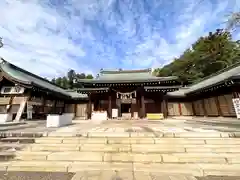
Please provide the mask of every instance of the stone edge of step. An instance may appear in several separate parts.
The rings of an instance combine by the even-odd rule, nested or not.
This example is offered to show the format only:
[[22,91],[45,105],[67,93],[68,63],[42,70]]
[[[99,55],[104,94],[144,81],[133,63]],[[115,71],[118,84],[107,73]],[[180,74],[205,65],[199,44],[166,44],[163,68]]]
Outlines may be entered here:
[[101,138],[102,137],[110,137],[115,138],[113,137],[126,138],[133,137],[150,138],[156,137],[169,138],[167,137],[176,138],[240,138],[240,132],[216,132],[212,133],[200,132],[179,132],[173,133],[169,132],[163,133],[143,132],[125,132],[121,133],[115,132],[87,132],[79,133],[59,132],[0,132],[0,138],[13,137],[31,137],[35,138],[46,137],[86,137],[92,138],[97,137]]

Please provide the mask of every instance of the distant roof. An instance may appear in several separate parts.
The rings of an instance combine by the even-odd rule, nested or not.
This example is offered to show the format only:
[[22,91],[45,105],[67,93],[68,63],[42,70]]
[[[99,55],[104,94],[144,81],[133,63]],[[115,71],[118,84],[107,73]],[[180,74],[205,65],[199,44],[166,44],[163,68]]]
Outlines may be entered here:
[[32,86],[36,86],[53,92],[58,93],[64,96],[69,98],[73,98],[77,96],[72,93],[73,92],[68,92],[68,91],[60,87],[41,77],[31,73],[12,64],[3,59],[1,59],[0,66],[1,71],[9,78],[19,83],[26,85]]
[[88,95],[86,94],[78,93],[77,91],[73,90],[66,90],[66,92],[70,95],[72,95],[70,96],[74,99],[88,99]]
[[117,82],[115,83],[128,82],[143,82],[148,81],[146,82],[161,81],[176,80],[179,78],[175,76],[161,77],[157,77],[152,75],[152,70],[150,69],[143,69],[141,70],[101,70],[97,78],[93,79],[82,79],[78,80],[78,82],[89,83],[112,83]]
[[217,85],[228,81],[232,79],[240,79],[240,62],[219,71],[218,72],[206,77],[200,81],[193,84],[184,88],[179,89],[178,91],[170,92],[169,91],[168,95],[173,96],[184,96],[191,93],[204,89],[212,87]]

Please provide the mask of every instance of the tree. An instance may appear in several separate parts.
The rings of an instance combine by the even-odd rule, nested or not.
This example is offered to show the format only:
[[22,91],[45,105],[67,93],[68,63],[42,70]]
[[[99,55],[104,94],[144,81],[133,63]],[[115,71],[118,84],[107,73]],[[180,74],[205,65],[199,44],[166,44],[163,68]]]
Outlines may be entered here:
[[75,78],[76,74],[74,70],[71,69],[67,74],[68,80],[68,84],[70,89],[74,88],[73,87],[73,82]]
[[67,74],[67,76],[59,77],[55,79],[55,78],[51,80],[51,82],[63,88],[67,88],[71,89],[76,88],[82,87],[76,83],[74,83],[74,80],[83,79],[93,79],[93,76],[90,74],[86,75],[85,73],[75,73],[75,71],[74,70],[70,70]]
[[66,89],[69,88],[69,82],[66,76],[65,75],[62,79],[61,83],[61,87]]
[[197,81],[200,79],[218,71],[236,62],[240,54],[240,46],[238,41],[233,41],[232,38],[231,33],[222,29],[218,29],[214,32],[210,32],[206,37],[201,37],[193,44],[191,48],[187,49],[179,58],[175,58],[173,62],[168,65],[164,66],[163,68],[159,68],[154,71],[157,76],[177,76],[183,81],[188,81],[190,82]]
[[76,74],[76,79],[85,79],[86,77],[85,73],[79,73],[81,74]]
[[55,84],[56,84],[56,79],[54,78],[50,81]]
[[62,84],[62,77],[58,77],[55,82],[56,85],[61,86]]
[[93,78],[92,74],[88,74],[86,77],[86,79],[93,79]]

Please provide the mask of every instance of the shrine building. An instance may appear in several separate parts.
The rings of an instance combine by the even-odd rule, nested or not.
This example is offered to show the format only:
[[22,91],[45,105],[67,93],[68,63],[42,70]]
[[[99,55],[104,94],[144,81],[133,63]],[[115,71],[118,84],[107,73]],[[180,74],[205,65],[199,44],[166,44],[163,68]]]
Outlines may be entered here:
[[141,118],[154,119],[159,119],[174,116],[207,116],[216,117],[220,116],[227,117],[236,117],[236,105],[234,109],[233,100],[239,97],[240,88],[239,84],[240,80],[240,63],[238,63],[214,74],[194,84],[187,86],[183,86],[179,78],[174,76],[162,77],[153,76],[151,69],[135,70],[101,70],[96,79],[81,79],[76,83],[82,87],[78,89],[78,93],[88,94],[88,103],[86,106],[86,113],[88,119],[100,117],[117,118],[137,119]]
[[[8,121],[18,121],[22,119],[45,119],[50,114],[72,114],[73,118],[78,119],[94,120],[129,119],[160,119],[177,116],[194,116],[217,117],[236,117],[240,118],[240,102],[239,98],[240,86],[240,63],[235,64],[195,83],[191,85],[184,85],[176,76],[160,77],[152,76],[152,69],[132,70],[101,70],[95,79],[77,79],[74,83],[75,87],[79,87],[74,90],[67,90],[60,87],[43,78],[31,73],[12,64],[1,58],[0,67],[0,123]],[[28,116],[28,112],[31,112],[31,116]]]

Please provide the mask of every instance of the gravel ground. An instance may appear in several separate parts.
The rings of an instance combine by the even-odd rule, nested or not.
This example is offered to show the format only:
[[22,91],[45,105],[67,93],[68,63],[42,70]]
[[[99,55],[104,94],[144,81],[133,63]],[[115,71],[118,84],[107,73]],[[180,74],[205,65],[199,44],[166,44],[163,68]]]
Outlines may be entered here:
[[207,176],[205,177],[195,177],[199,180],[240,180],[240,176]]
[[0,171],[0,180],[71,180],[75,173],[56,172],[6,172]]

